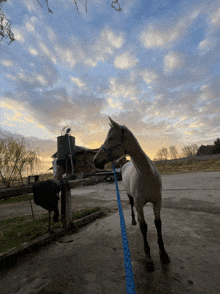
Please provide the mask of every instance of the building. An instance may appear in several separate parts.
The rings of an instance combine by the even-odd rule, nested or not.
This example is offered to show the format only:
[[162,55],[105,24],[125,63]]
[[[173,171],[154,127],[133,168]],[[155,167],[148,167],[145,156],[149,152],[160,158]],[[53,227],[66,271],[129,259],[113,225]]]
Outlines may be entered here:
[[[95,155],[99,149],[90,149],[83,147],[77,146],[76,145],[74,150],[75,152],[74,160],[73,166],[74,164],[74,173],[76,176],[83,173],[84,174],[89,174],[99,170],[99,169],[96,168],[93,163],[93,159]],[[56,162],[57,156],[57,152],[50,156],[54,159],[53,163]],[[68,160],[68,166],[69,164],[68,170],[71,171],[71,160]],[[63,169],[61,173],[64,174],[65,172]],[[53,167],[49,169],[56,169],[54,168]],[[56,165],[54,163],[53,166],[55,166]],[[54,174],[56,173],[54,170]]]

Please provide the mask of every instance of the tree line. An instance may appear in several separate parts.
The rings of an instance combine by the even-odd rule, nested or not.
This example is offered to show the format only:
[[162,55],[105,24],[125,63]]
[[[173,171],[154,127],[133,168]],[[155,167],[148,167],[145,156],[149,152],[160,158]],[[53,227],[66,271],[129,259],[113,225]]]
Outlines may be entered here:
[[153,160],[156,161],[167,160],[168,158],[172,159],[176,159],[184,157],[188,157],[195,156],[197,152],[198,148],[199,147],[195,144],[191,144],[193,145],[185,146],[182,149],[182,153],[178,153],[176,146],[171,146],[168,148],[162,148],[157,151],[156,156]]
[[215,144],[206,146],[202,145],[199,148],[197,144],[194,144],[182,147],[182,152],[179,154],[177,150],[176,146],[171,146],[168,148],[162,148],[157,151],[156,156],[153,160],[156,161],[167,160],[168,158],[171,159],[176,159],[186,157],[191,157],[197,155],[202,155],[200,154],[199,154],[199,150],[205,149],[207,150],[205,154],[204,152],[204,155],[213,154],[219,154],[220,152],[220,140],[218,137],[214,142],[214,143]]
[[220,140],[218,137],[215,142],[214,140],[214,144],[212,145],[213,147],[213,154],[217,154],[220,153]]

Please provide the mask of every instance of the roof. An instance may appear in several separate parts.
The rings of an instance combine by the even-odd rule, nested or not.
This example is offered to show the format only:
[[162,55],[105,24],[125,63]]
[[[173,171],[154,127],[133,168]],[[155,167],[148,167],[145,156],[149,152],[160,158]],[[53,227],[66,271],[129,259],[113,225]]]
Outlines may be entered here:
[[[93,153],[98,153],[96,152],[100,149],[98,148],[94,149],[90,149],[85,147],[79,146],[75,146],[74,150],[76,150],[76,153],[79,154],[88,153],[86,152]],[[51,157],[52,158],[57,158],[57,153],[58,152],[54,153]]]

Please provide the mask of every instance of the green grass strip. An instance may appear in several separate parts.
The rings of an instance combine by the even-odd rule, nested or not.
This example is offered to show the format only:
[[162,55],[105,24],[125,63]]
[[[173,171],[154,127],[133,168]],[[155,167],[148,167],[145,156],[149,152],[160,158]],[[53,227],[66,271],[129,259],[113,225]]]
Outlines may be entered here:
[[[37,216],[35,220],[29,216],[19,217],[10,218],[10,219],[1,220],[0,225],[0,240],[1,238],[0,247],[0,253],[6,252],[11,249],[19,247],[22,243],[29,242],[47,233],[48,231],[48,213]],[[79,219],[85,216],[92,214],[93,212],[101,210],[100,206],[94,208],[84,209],[73,212],[73,220]],[[61,220],[55,224],[52,220],[53,213],[51,215],[51,230],[62,228]]]
[[4,199],[0,199],[0,205],[3,204],[13,203],[26,201],[33,200],[33,195],[27,194],[28,195],[24,195],[16,196]]

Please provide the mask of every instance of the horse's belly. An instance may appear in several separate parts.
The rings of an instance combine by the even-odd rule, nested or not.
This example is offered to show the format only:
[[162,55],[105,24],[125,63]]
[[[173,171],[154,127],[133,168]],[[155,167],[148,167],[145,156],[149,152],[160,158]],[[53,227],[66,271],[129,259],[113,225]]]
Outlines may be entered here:
[[131,161],[127,163],[123,166],[122,171],[122,182],[127,194],[131,196],[132,196],[131,187],[131,178],[133,175],[135,171],[134,167]]
[[157,201],[161,196],[161,182],[160,175],[154,174],[150,176],[138,174],[132,162],[129,162],[129,165],[123,167],[122,174],[122,179],[123,185],[126,191],[126,193],[134,198],[134,201],[142,202],[144,203]]

